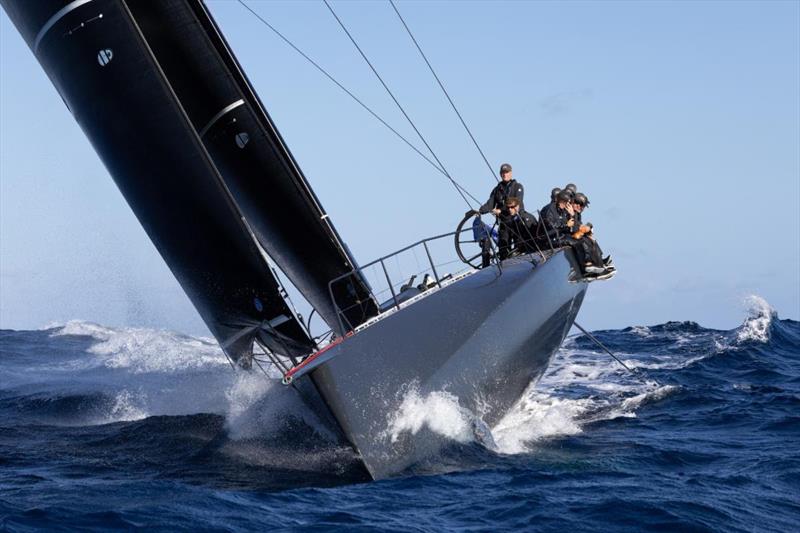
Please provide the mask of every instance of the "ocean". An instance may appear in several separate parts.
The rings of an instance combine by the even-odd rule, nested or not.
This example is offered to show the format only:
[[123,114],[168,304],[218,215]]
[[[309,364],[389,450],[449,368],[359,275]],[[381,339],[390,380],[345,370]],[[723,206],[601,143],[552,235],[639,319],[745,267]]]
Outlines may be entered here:
[[796,531],[800,531],[800,322],[780,318],[767,302],[754,296],[751,313],[739,328],[725,331],[705,328],[691,321],[593,332],[635,372],[628,372],[582,335],[569,336],[542,380],[528,390],[515,408],[486,435],[477,439],[467,414],[445,390],[425,396],[412,391],[386,428],[393,434],[431,429],[447,442],[443,450],[394,479],[366,483],[353,451],[334,442],[288,387],[257,373],[234,373],[214,341],[163,330],[109,327],[77,320],[32,331],[0,330],[0,529],[8,531],[68,530],[329,531]]

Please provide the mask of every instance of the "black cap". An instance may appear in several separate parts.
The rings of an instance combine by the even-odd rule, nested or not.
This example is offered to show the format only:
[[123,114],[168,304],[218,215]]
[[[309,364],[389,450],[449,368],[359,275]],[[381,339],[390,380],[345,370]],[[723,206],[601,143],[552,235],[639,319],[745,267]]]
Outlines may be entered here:
[[507,163],[503,163],[500,167],[500,169],[499,173],[501,176],[506,173],[512,171],[512,167],[511,165]]
[[579,204],[585,207],[588,207],[589,203],[590,203],[588,197],[584,194],[585,193],[579,192],[575,194],[574,198],[574,202]]
[[570,190],[574,193],[573,194],[577,192],[577,186],[573,183],[568,183],[563,189]]
[[556,187],[551,190],[551,201],[555,201],[558,194],[563,189]]

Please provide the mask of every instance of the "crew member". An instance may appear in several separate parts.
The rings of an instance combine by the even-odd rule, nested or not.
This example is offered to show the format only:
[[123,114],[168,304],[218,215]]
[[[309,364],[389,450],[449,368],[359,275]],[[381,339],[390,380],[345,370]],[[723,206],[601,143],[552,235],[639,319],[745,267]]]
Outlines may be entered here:
[[536,249],[534,238],[536,234],[538,223],[535,216],[521,208],[519,200],[515,197],[511,197],[506,200],[506,207],[509,213],[508,220],[510,235],[514,250],[522,254],[533,253]]
[[589,205],[589,199],[585,194],[578,192],[575,195],[572,205],[575,215],[574,231],[571,236],[574,242],[573,247],[585,273],[597,275],[604,274],[611,270],[615,270],[615,268],[611,263],[610,255],[606,260],[603,259],[602,251],[593,234],[593,227],[591,223],[583,224],[581,220],[582,213]]
[[575,226],[574,215],[575,212],[572,206],[572,194],[567,190],[562,190],[557,193],[555,202],[552,202],[543,208],[540,214],[540,219],[537,234],[537,238],[542,245],[551,245],[557,247],[568,245],[574,224]]
[[567,192],[570,196],[570,204],[574,198],[576,193],[577,193],[577,186],[573,183],[568,183],[562,190]]
[[510,235],[508,223],[508,211],[506,207],[506,199],[512,197],[516,197],[519,202],[520,209],[524,209],[523,204],[524,189],[522,185],[514,179],[511,164],[505,163],[501,165],[499,174],[501,178],[501,182],[497,184],[491,192],[489,198],[486,203],[481,206],[478,212],[481,214],[492,213],[498,217],[499,224],[498,233],[498,239],[499,257],[501,261],[508,256]]

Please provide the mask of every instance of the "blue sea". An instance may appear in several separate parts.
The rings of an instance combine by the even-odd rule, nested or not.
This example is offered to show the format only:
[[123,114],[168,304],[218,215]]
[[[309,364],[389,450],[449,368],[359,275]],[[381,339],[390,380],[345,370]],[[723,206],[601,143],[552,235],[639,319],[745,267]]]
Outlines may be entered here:
[[328,435],[290,389],[262,375],[234,373],[213,341],[163,330],[109,327],[77,320],[33,331],[0,330],[0,529],[9,531],[157,529],[161,530],[278,531],[760,531],[800,531],[800,323],[780,318],[767,302],[753,297],[751,314],[735,330],[713,330],[689,321],[594,332],[635,372],[627,372],[582,335],[568,337],[543,380],[528,390],[518,404],[485,438],[476,440],[467,414],[447,392],[409,396],[386,429],[394,433],[434,430],[448,443],[440,454],[425,459],[398,478],[377,482],[366,482],[353,452]]

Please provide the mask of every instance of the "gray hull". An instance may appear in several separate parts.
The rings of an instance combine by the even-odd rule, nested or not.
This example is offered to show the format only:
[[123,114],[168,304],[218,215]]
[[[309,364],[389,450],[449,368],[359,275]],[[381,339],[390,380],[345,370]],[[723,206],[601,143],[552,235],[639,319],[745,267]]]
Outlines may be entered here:
[[506,260],[501,276],[496,268],[485,269],[465,277],[373,324],[329,349],[310,373],[311,378],[350,442],[359,452],[370,474],[376,479],[394,475],[438,449],[444,442],[428,430],[393,440],[386,434],[390,424],[410,387],[422,395],[437,391],[445,391],[458,399],[459,404],[491,426],[499,421],[515,403],[529,384],[540,378],[571,327],[585,295],[587,283],[567,281],[575,265],[571,251],[561,251],[535,268],[528,260]]

